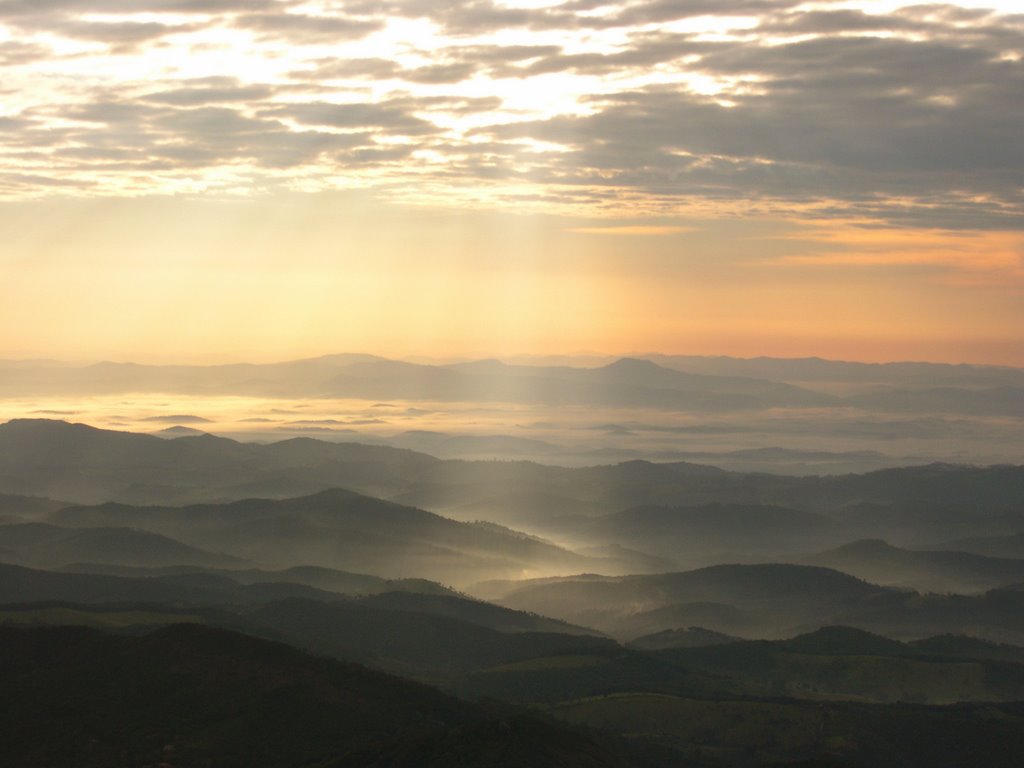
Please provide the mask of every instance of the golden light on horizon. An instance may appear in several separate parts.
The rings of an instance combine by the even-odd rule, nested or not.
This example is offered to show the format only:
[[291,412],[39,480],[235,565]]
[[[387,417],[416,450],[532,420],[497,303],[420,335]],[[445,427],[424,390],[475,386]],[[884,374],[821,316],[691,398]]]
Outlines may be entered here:
[[106,0],[0,14],[0,61],[6,86],[0,101],[0,357],[211,359],[242,354],[263,360],[355,349],[391,354],[464,355],[578,349],[804,354],[876,359],[919,355],[1024,365],[1024,351],[1014,346],[1024,322],[1024,278],[1018,130],[1022,105],[1011,97],[1024,50],[1006,31],[1023,29],[1014,2],[922,6],[899,2],[791,3],[775,11],[696,14],[655,4],[610,2],[586,11],[558,2],[512,2],[379,13],[332,4],[283,2],[268,8],[140,3],[131,12]]

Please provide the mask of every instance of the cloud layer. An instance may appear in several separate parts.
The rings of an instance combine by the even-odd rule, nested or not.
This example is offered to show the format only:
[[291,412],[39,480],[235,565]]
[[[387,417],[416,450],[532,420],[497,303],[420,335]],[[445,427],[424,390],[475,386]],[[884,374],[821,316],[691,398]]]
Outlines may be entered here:
[[659,215],[751,211],[963,229],[1024,229],[1024,16],[948,5],[917,5],[877,14],[869,4],[803,5],[787,0],[609,2],[581,0],[544,4],[471,0],[443,3],[409,0],[324,1],[274,0],[0,0],[0,197],[210,192],[245,194],[275,189],[315,190],[366,187],[405,201],[461,200],[475,204]]

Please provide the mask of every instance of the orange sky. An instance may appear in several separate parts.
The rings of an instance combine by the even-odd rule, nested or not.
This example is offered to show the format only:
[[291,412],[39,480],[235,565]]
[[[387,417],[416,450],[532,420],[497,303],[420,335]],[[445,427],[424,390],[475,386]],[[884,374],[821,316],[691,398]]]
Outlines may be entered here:
[[3,224],[22,256],[0,287],[0,348],[5,356],[162,361],[275,360],[341,351],[367,351],[385,355],[480,356],[596,350],[613,354],[642,351],[739,355],[820,356],[865,360],[920,359],[1024,365],[1019,330],[1024,324],[1019,235],[997,232],[962,234],[937,231],[860,229],[767,220],[693,221],[685,231],[645,234],[579,232],[579,221],[544,216],[378,208],[301,198],[282,201],[229,202],[211,216],[209,202],[143,201],[77,203],[60,208],[62,228],[46,225],[54,204],[29,205]]
[[118,0],[0,6],[0,357],[168,361],[275,360],[345,351],[447,358],[595,350],[603,353],[654,352],[1024,364],[1024,163],[1018,129],[1024,122],[1024,20],[1014,3],[784,2],[758,14],[725,0],[716,15],[688,13],[685,4],[609,0],[590,9],[556,0],[495,0],[427,6],[396,1],[383,11],[352,3],[140,0],[128,12]]

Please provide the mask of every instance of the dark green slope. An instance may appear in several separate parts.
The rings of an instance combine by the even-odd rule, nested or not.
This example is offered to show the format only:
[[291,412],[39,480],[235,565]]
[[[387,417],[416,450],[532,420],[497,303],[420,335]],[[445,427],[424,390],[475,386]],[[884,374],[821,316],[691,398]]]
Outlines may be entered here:
[[120,637],[81,628],[16,629],[0,627],[0,676],[5,684],[0,703],[0,764],[14,768],[37,766],[88,768],[152,765],[282,768],[293,766],[467,766],[610,767],[631,764],[609,745],[581,732],[523,715],[506,716],[462,702],[432,689],[352,665],[309,657],[287,646],[196,625],[175,625],[138,638]]
[[1024,705],[1019,703],[936,706],[842,702],[805,702],[782,699],[699,699],[646,694],[626,694],[565,703],[551,710],[555,715],[574,723],[606,728],[628,735],[633,742],[659,747],[674,754],[675,760],[666,759],[665,766],[683,765],[704,768],[749,768],[761,766],[808,768],[1018,768],[1024,761]]
[[885,702],[906,701],[934,704],[947,704],[968,701],[1024,701],[1024,665],[993,660],[982,653],[976,656],[936,653],[928,650],[928,644],[906,644],[850,627],[830,626],[783,641],[742,641],[690,648],[679,648],[657,652],[658,658],[691,670],[699,670],[731,682],[731,690],[754,696],[784,696],[804,699]]
[[241,630],[261,633],[316,652],[338,658],[358,661],[406,675],[439,680],[498,665],[510,664],[553,655],[571,655],[610,651],[619,648],[612,640],[588,635],[533,631],[504,632],[485,625],[447,615],[427,612],[430,606],[400,610],[393,607],[381,607],[374,598],[330,603],[313,600],[293,599],[270,602],[241,611],[233,625]]
[[934,656],[949,658],[983,659],[1024,664],[1024,647],[1000,643],[996,643],[965,635],[946,634],[910,642],[908,645],[922,653]]

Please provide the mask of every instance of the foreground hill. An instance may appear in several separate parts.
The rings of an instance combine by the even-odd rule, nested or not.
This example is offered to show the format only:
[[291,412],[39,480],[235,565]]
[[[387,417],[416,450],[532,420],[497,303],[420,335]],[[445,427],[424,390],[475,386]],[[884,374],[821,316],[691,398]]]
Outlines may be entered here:
[[583,656],[612,650],[618,646],[609,639],[583,634],[578,629],[549,620],[545,632],[543,619],[530,628],[528,618],[494,607],[494,615],[487,618],[469,604],[438,606],[416,595],[414,600],[389,601],[372,598],[355,601],[326,602],[298,598],[264,603],[218,619],[222,625],[280,640],[311,651],[339,659],[357,661],[381,669],[424,680],[442,682],[481,670],[556,656]]
[[287,642],[321,653],[427,679],[441,679],[455,674],[550,655],[615,647],[615,643],[590,630],[563,622],[450,594],[406,592],[380,592],[359,597],[317,590],[308,586],[284,582],[240,584],[224,576],[194,573],[135,578],[76,573],[52,573],[0,565],[0,621],[28,624],[75,623],[101,627],[156,626],[185,620],[238,629]]
[[24,625],[74,624],[114,629],[134,634],[173,623],[186,622],[221,627],[275,640],[345,661],[356,661],[386,671],[438,684],[472,698],[484,696],[531,704],[641,691],[677,696],[780,696],[809,700],[905,701],[938,704],[966,701],[1011,701],[1024,699],[1024,649],[965,637],[942,636],[906,644],[848,627],[827,627],[792,639],[777,641],[743,641],[699,630],[668,644],[659,636],[625,648],[606,638],[566,633],[574,628],[548,623],[553,629],[539,632],[528,615],[448,597],[449,606],[436,606],[434,596],[385,594],[373,598],[329,601],[291,598],[238,606],[40,604],[0,607],[0,622]]
[[357,766],[627,766],[631,761],[587,734],[534,717],[490,711],[444,695],[438,691],[352,665],[309,657],[287,646],[194,625],[174,625],[142,637],[120,637],[82,628],[0,629],[0,676],[4,681],[4,696],[0,698],[0,761],[5,765],[98,768],[114,765],[206,765],[271,768],[314,765]]
[[781,768],[1017,768],[1024,759],[1024,705],[1010,703],[939,706],[845,702],[812,702],[784,699],[705,698],[631,692],[563,703],[548,711],[569,722],[627,733],[634,743],[662,749],[676,756],[664,765],[703,768],[767,766]]
[[686,668],[693,668],[731,680],[732,690],[751,695],[812,699],[949,704],[966,701],[1016,701],[1024,699],[1024,665],[986,658],[988,645],[976,640],[975,658],[943,652],[941,639],[909,645],[850,627],[827,627],[782,641],[745,641],[660,651],[659,658]]
[[[98,768],[113,765],[311,766],[527,766],[695,766],[758,766],[822,758],[802,765],[853,765],[886,768],[1015,768],[1024,754],[1024,711],[1019,704],[928,706],[905,704],[884,705],[816,699],[812,689],[794,684],[795,697],[696,696],[660,691],[609,691],[552,703],[546,710],[559,719],[628,735],[630,756],[625,756],[623,743],[493,705],[468,704],[431,689],[353,665],[313,658],[286,646],[225,631],[193,625],[175,625],[141,636],[114,636],[78,627],[23,629],[0,627],[0,667],[6,694],[0,698],[0,761],[5,765]],[[903,656],[905,649],[880,639],[830,631],[784,643],[748,644],[695,651],[728,675],[737,671],[727,654],[713,660],[708,651],[727,652],[746,662],[745,684],[756,683],[761,673],[780,674],[798,664],[821,681],[865,683],[857,669],[884,673],[888,664],[920,674],[934,665],[931,683],[939,685],[952,668],[946,661]],[[592,679],[644,674],[643,656],[632,654],[632,662],[590,669]],[[653,661],[645,670],[659,677],[680,667],[678,657],[670,664]],[[533,666],[535,679],[574,671],[564,664],[560,668]],[[762,662],[773,655],[784,665],[773,672]],[[885,679],[888,690],[899,690],[902,679]],[[513,674],[517,665],[505,665],[501,674]],[[528,683],[529,667],[517,673]]]

